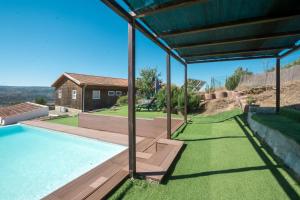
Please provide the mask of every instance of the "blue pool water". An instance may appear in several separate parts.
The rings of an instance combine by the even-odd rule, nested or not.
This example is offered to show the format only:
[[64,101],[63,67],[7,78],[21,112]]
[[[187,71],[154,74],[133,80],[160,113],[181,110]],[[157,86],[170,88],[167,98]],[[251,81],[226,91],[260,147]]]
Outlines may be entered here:
[[69,182],[100,164],[115,155],[126,149],[127,147],[77,136],[24,125],[12,125],[14,126],[0,127],[0,200],[32,200],[39,199],[45,196]]

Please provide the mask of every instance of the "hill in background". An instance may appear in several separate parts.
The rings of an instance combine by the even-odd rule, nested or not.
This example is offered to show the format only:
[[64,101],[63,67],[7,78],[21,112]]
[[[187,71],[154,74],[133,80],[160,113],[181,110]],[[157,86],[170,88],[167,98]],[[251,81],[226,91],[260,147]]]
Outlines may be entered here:
[[26,101],[34,102],[37,97],[42,97],[46,99],[48,103],[54,102],[54,89],[50,87],[40,87],[14,86],[0,86],[0,106],[2,106],[11,105],[23,102],[28,102]]

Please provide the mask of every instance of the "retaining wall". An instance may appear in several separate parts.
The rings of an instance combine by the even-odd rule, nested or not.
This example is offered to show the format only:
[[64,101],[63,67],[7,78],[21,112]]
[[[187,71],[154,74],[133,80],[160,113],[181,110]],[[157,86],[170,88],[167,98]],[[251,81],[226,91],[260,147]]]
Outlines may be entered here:
[[286,136],[277,130],[268,127],[252,119],[253,113],[248,112],[248,122],[251,129],[265,142],[266,142],[273,151],[275,155],[279,157],[285,164],[286,165],[294,171],[298,180],[300,180],[300,145],[292,139]]

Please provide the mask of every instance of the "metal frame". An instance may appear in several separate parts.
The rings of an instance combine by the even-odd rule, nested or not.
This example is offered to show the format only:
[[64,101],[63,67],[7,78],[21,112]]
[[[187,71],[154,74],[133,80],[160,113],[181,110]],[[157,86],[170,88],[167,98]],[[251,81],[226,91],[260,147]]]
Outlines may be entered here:
[[161,4],[159,6],[152,8],[141,9],[143,10],[141,11],[137,10],[136,13],[139,13],[134,17],[136,18],[140,18],[148,16],[161,12],[169,10],[174,10],[172,9],[180,8],[186,6],[191,6],[194,4],[201,2],[206,2],[209,0],[186,0],[184,1],[180,0],[176,0],[178,1],[173,1]]
[[[151,40],[166,52],[169,53],[170,53],[171,56],[179,62],[184,65],[185,63],[185,61],[173,52],[172,49],[159,40],[157,36],[152,34],[149,30],[144,27],[140,22],[136,21],[135,20],[135,25],[136,29],[142,32],[147,37]],[[101,1],[129,23],[133,22],[134,16],[131,15],[115,1],[113,0],[101,0]]]
[[276,77],[276,113],[279,113],[280,109],[280,58],[278,58],[280,57],[276,58],[276,71],[275,69]]
[[167,81],[166,94],[167,114],[167,139],[170,139],[171,137],[171,97],[171,64],[170,55],[171,54],[167,53],[166,60],[166,67]]
[[[150,28],[145,26],[145,21],[143,24],[136,20],[140,17],[143,22],[143,17],[164,11],[174,9],[185,6],[189,6],[195,3],[203,2],[208,0],[189,0],[185,1],[179,0],[160,5],[155,8],[146,8],[137,15],[130,15],[117,1],[111,0],[100,0],[106,5],[128,22],[128,112],[129,158],[129,172],[131,177],[134,178],[136,173],[136,126],[135,103],[135,30],[137,29],[161,48],[167,53],[166,63],[167,77],[167,137],[171,139],[171,66],[170,62],[171,56],[184,65],[184,119],[187,124],[188,103],[187,76],[187,64],[214,62],[239,60],[252,59],[272,58],[276,57],[276,112],[279,112],[280,106],[280,59],[299,49],[300,49],[300,45],[293,48],[281,55],[278,51],[290,47],[279,47],[260,49],[255,49],[235,51],[219,52],[207,54],[178,56],[164,41],[159,39],[159,37],[164,38],[209,31],[212,31],[249,25],[260,24],[281,21],[292,19],[300,16],[300,13],[291,13],[278,16],[260,17],[228,23],[224,23],[200,28],[163,33],[158,36]],[[277,33],[270,35],[253,36],[228,40],[206,42],[206,43],[184,45],[175,47],[176,49],[185,48],[190,48],[208,46],[246,42],[272,39],[276,38],[287,37],[300,34],[300,32],[294,32]],[[196,58],[196,60],[186,62],[185,58],[200,57],[203,56],[218,56],[221,58],[205,58]],[[240,54],[227,58],[222,58],[221,55],[230,55],[232,54]],[[265,52],[265,55],[255,56],[255,52]],[[242,53],[253,53],[253,56],[243,56]],[[274,49],[274,52],[267,52]]]
[[183,49],[195,48],[200,47],[205,47],[214,46],[231,44],[240,43],[251,42],[263,40],[277,39],[282,38],[300,35],[300,29],[299,31],[287,32],[278,33],[274,34],[261,35],[257,35],[239,38],[230,39],[222,40],[218,40],[202,43],[190,44],[180,45],[174,46],[174,49],[178,50]]
[[280,47],[273,47],[257,49],[251,49],[241,50],[227,51],[221,52],[198,54],[194,54],[190,55],[186,54],[181,56],[186,59],[190,59],[195,57],[199,57],[216,56],[232,55],[240,56],[235,54],[241,54],[239,55],[250,53],[250,54],[252,53],[254,54],[260,52],[268,52],[273,50],[274,51],[280,51],[289,48],[289,46],[282,46]]
[[135,44],[136,40],[135,35],[135,25],[134,20],[132,23],[128,23],[128,135],[129,143],[128,141],[129,155],[129,173],[132,178],[134,178],[136,173],[136,125],[135,104]]
[[243,60],[247,60],[260,59],[275,58],[278,56],[274,54],[274,55],[258,56],[244,57],[230,58],[214,59],[199,60],[193,61],[187,61],[187,64],[197,64],[201,63],[218,62],[234,61]]

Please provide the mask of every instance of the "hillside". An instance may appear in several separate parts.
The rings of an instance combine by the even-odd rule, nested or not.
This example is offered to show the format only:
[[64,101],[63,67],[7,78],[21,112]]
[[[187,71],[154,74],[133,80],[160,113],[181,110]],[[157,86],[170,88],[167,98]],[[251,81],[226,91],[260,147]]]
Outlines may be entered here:
[[41,97],[45,98],[48,102],[53,102],[54,100],[54,89],[50,87],[38,87],[8,86],[0,86],[0,106],[12,105],[13,104],[29,101],[35,101],[36,97]]

